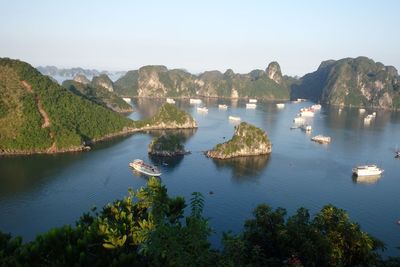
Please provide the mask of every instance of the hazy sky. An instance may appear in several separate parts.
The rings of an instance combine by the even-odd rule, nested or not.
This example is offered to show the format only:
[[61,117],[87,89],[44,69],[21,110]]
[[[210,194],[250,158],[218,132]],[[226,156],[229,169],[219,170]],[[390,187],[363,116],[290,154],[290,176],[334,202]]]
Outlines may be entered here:
[[18,58],[34,65],[55,65],[59,67],[80,67],[113,70],[127,70],[150,64],[161,64],[171,68],[183,68],[195,73],[206,70],[217,69],[223,71],[230,67],[236,72],[244,73],[257,68],[265,69],[269,62],[278,61],[284,74],[301,75],[315,70],[322,60],[348,57],[367,56],[386,65],[400,66],[400,1],[332,0],[286,1],[282,0],[266,1],[205,1],[110,1],[13,0],[0,0],[0,57]]

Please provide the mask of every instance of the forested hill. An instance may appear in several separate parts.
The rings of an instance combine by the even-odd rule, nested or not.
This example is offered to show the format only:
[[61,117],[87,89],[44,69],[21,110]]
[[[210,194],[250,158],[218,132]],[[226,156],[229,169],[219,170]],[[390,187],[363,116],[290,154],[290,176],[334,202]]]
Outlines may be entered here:
[[341,106],[366,107],[371,107],[389,109],[400,109],[400,78],[396,69],[392,66],[386,66],[379,62],[375,62],[367,57],[359,57],[355,58],[346,58],[338,60],[330,60],[322,62],[318,69],[314,72],[307,74],[296,83],[292,85],[291,96],[293,99],[298,98],[305,98],[313,100],[317,102]]
[[191,74],[183,70],[177,69],[170,70],[163,66],[145,66],[137,70],[133,70],[128,72],[114,83],[114,89],[116,93],[122,96],[135,97],[184,97],[199,96],[212,97],[235,98],[246,98],[250,97],[262,99],[277,100],[282,100],[289,99],[289,91],[286,77],[283,77],[278,62],[271,62],[265,70],[254,70],[247,74],[239,74],[235,73],[230,69],[223,73],[219,71],[208,71],[198,75]]
[[86,140],[99,139],[104,136],[122,131],[125,127],[133,125],[132,121],[112,111],[82,97],[73,94],[44,75],[27,63],[7,58],[0,58],[0,154],[15,153],[23,153],[58,152],[83,149],[82,143]]

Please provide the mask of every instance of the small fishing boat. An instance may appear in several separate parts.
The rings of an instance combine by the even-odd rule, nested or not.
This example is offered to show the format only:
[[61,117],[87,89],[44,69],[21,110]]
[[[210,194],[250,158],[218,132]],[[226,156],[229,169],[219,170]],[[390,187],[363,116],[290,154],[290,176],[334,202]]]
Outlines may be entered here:
[[377,165],[372,164],[370,165],[363,165],[357,166],[352,169],[353,174],[357,176],[374,176],[382,174],[385,171],[382,169],[377,167]]
[[129,166],[136,170],[137,171],[150,176],[161,176],[162,173],[160,172],[158,168],[152,165],[148,164],[146,164],[143,160],[139,159],[135,159],[134,161],[129,163]]
[[363,108],[360,108],[359,111],[360,114],[362,114],[366,112],[367,111]]
[[331,142],[331,137],[322,135],[317,135],[313,137],[312,136],[311,140],[318,143],[323,144],[327,144]]
[[227,105],[223,104],[219,104],[218,107],[220,109],[225,110],[229,107]]
[[128,103],[130,103],[131,102],[131,98],[123,97],[123,100]]
[[246,105],[246,109],[256,109],[257,105],[253,103],[247,103]]
[[229,116],[228,119],[232,121],[239,121],[242,119],[239,117],[233,116]]
[[278,103],[276,104],[277,108],[284,108],[285,106],[285,104],[283,103]]
[[249,99],[249,103],[257,103],[257,99]]
[[191,103],[189,104],[201,104],[202,103],[201,99],[194,99],[190,98],[189,102]]
[[174,99],[170,98],[167,98],[166,101],[167,103],[174,104],[176,103]]
[[197,111],[203,113],[208,113],[208,108],[206,107],[199,107],[198,106]]

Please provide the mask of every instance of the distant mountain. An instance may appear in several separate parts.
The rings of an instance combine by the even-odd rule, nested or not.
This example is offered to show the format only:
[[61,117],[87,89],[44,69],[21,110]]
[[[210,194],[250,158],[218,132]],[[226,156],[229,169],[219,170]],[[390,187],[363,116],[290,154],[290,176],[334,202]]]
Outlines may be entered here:
[[288,87],[277,62],[271,62],[266,70],[255,70],[247,74],[236,74],[230,69],[223,73],[216,71],[207,71],[197,76],[180,69],[169,70],[164,66],[145,66],[137,70],[130,71],[115,82],[114,87],[115,92],[122,96],[137,97],[188,97],[199,96],[214,97],[241,98],[256,97],[262,99],[277,99],[282,100],[289,99],[289,92]]
[[101,74],[105,74],[111,78],[113,80],[115,80],[119,78],[127,72],[121,71],[114,71],[116,72],[108,71],[101,71],[94,69],[84,69],[79,67],[73,68],[67,68],[69,69],[62,68],[60,69],[54,66],[40,66],[36,68],[44,75],[47,75],[55,79],[61,84],[64,80],[71,79],[72,79],[78,75],[83,75],[88,78],[91,79],[96,76],[100,76]]
[[90,82],[84,75],[80,74],[75,77],[74,80],[67,80],[62,83],[62,86],[77,95],[82,96],[94,102],[110,109],[116,112],[123,113],[130,112],[134,111],[133,110],[132,106],[127,103],[120,97],[113,92],[113,84],[106,74],[102,74],[99,76],[95,76]]
[[400,109],[400,78],[396,69],[392,66],[386,66],[379,62],[375,62],[371,59],[364,57],[359,57],[355,58],[346,58],[339,60],[330,60],[322,62],[317,70],[302,77],[298,82],[291,85],[291,98],[306,98],[318,102],[335,105],[343,106],[366,107],[372,107],[390,109]]
[[50,153],[84,149],[83,142],[100,138],[123,131],[127,127],[135,126],[133,121],[82,97],[73,94],[47,77],[25,62],[1,57],[0,62],[0,154],[25,153]]

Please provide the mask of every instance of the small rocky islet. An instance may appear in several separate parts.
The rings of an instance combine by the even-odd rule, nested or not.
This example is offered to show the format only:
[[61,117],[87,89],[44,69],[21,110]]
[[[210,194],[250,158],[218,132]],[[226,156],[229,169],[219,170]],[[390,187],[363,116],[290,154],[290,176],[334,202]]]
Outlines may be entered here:
[[272,144],[267,135],[265,131],[253,125],[249,124],[245,122],[241,122],[239,125],[235,126],[234,136],[228,141],[217,145],[212,149],[206,152],[206,155],[211,158],[222,159],[227,159],[236,157],[251,156],[255,156],[269,154],[272,152]]
[[170,157],[182,156],[190,153],[191,152],[185,150],[184,146],[181,141],[184,138],[178,134],[164,134],[159,137],[154,138],[150,144],[149,145],[148,149],[148,153],[153,156]]

